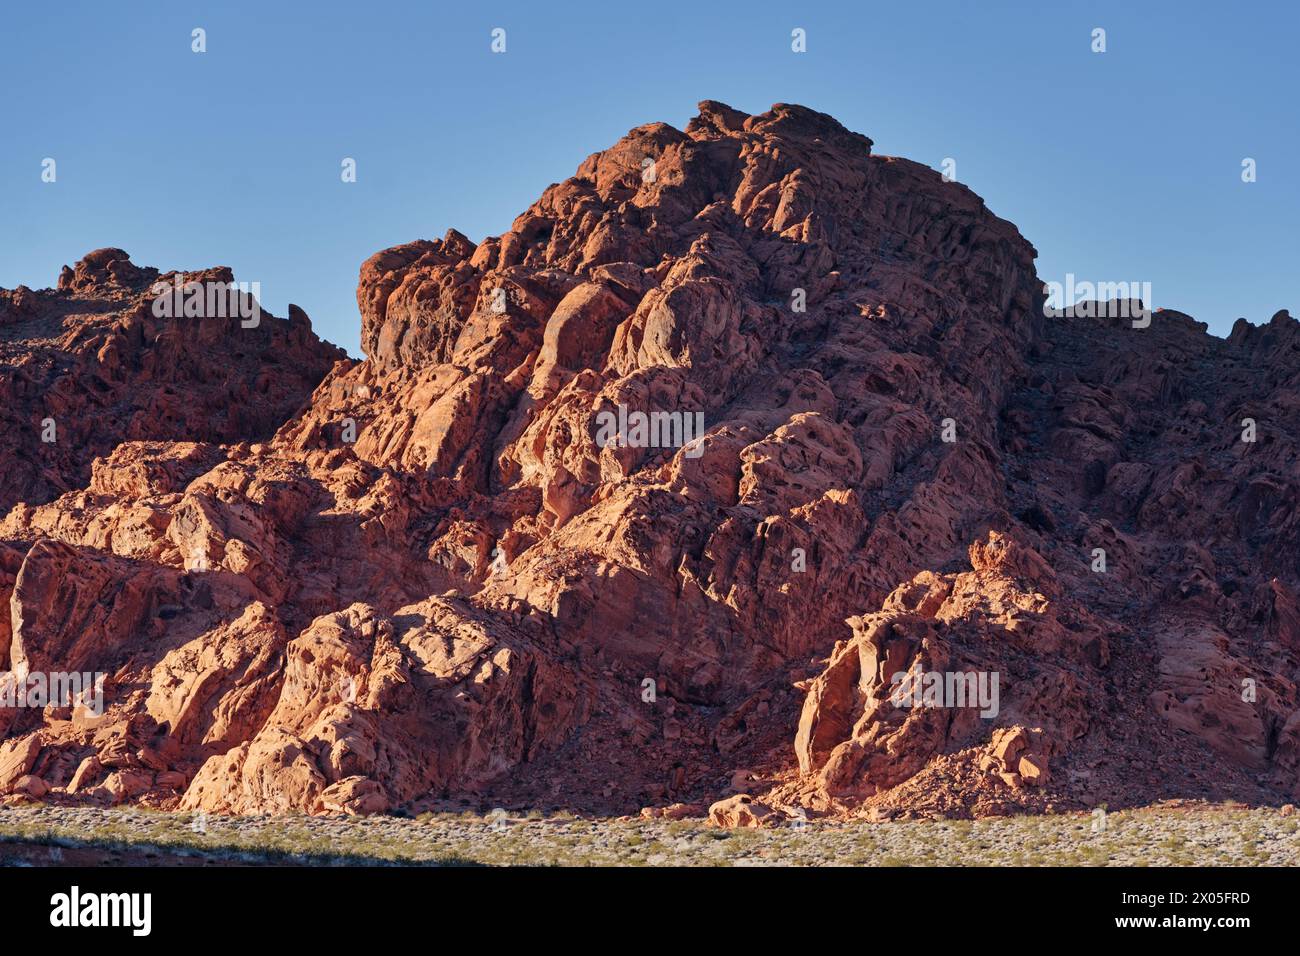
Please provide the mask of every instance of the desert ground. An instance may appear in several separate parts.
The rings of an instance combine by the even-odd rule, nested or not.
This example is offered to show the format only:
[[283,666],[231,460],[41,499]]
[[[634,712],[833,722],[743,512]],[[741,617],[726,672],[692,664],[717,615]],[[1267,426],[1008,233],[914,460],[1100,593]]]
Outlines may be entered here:
[[463,812],[400,817],[225,816],[161,812],[132,808],[61,808],[33,805],[0,808],[0,862],[6,865],[408,865],[573,866],[596,865],[741,866],[1188,866],[1283,866],[1300,864],[1300,817],[1289,808],[1248,808],[1237,805],[1182,804],[1108,813],[1022,816],[979,820],[810,822],[776,828],[722,830],[701,819],[587,819],[565,815]]

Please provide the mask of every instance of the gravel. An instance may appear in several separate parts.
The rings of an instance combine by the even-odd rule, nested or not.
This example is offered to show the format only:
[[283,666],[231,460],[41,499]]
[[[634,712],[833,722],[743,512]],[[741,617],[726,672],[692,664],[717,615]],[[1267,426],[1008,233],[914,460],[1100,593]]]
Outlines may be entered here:
[[193,862],[337,865],[357,864],[492,865],[754,865],[863,866],[930,865],[957,866],[1044,865],[1139,866],[1149,865],[1288,866],[1300,864],[1300,814],[1285,810],[1206,806],[1133,810],[1098,816],[1071,814],[988,819],[977,821],[813,822],[775,829],[721,830],[703,820],[581,819],[566,816],[536,819],[497,814],[433,814],[414,819],[396,817],[216,816],[125,808],[104,809],[25,805],[0,807],[0,863],[60,863],[76,852],[92,849],[107,854],[107,862]]

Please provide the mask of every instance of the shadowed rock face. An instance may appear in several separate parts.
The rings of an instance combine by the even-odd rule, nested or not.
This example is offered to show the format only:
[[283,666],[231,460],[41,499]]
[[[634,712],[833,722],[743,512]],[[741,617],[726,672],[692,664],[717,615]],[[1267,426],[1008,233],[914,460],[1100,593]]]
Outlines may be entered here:
[[61,494],[90,485],[92,463],[130,441],[184,441],[216,444],[269,438],[297,409],[344,352],[317,339],[304,312],[292,305],[288,321],[263,313],[247,328],[236,315],[169,319],[153,308],[155,282],[231,283],[231,271],[224,267],[184,274],[134,266],[123,250],[110,248],[91,252],[60,276],[57,290],[0,290],[0,447],[6,466],[0,474],[0,508],[44,504]]
[[[976,814],[1199,796],[1269,802],[1292,797],[1300,755],[1300,507],[1300,326],[1285,313],[1217,340],[1186,315],[1160,310],[1146,329],[1102,318],[1045,318],[1033,247],[968,189],[910,161],[871,155],[871,141],[804,107],[780,105],[757,117],[708,101],[683,132],[658,123],[638,128],[545,193],[503,236],[476,245],[458,233],[383,250],[362,264],[358,293],[366,362],[344,361],[297,320],[267,323],[256,341],[235,323],[206,326],[142,315],[156,274],[102,249],[63,274],[58,292],[0,292],[0,385],[11,395],[0,530],[0,597],[10,597],[0,668],[105,672],[105,714],[74,707],[0,709],[0,789],[54,800],[123,801],[218,811],[374,812],[455,802],[616,812],[750,794],[713,814],[722,823],[764,823],[791,811]],[[895,674],[997,676],[995,706],[898,706]],[[45,448],[35,427],[54,397],[84,431]]]

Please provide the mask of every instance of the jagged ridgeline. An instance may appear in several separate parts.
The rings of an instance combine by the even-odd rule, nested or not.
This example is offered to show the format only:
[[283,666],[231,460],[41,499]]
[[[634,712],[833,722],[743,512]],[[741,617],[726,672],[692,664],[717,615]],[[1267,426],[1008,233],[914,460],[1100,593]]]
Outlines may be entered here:
[[0,792],[58,802],[126,802],[219,812],[420,810],[453,802],[600,812],[707,813],[721,823],[762,823],[804,814],[985,814],[1140,803],[1180,796],[1274,802],[1293,793],[1300,752],[1297,460],[1300,326],[1285,313],[1217,340],[1186,315],[1137,303],[1146,322],[1048,305],[1031,244],[965,186],[908,160],[872,155],[871,141],[812,109],[781,104],[755,117],[710,101],[684,129],[642,125],[547,191],[501,235],[476,244],[455,231],[381,251],[362,264],[357,296],[366,359],[357,363],[318,339],[298,308],[285,321],[249,308],[257,296],[226,269],[159,274],[112,248],[89,254],[51,290],[0,292],[0,386],[6,468],[0,479],[0,669],[21,683],[43,673],[103,674],[102,700],[0,708]]

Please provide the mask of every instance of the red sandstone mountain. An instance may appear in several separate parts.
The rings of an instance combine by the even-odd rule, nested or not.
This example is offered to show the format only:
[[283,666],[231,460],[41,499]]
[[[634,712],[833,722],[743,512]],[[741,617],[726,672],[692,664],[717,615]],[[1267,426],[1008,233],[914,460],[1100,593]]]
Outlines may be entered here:
[[[367,361],[352,363],[315,339],[300,312],[249,331],[230,320],[156,319],[149,308],[152,279],[116,249],[92,253],[52,291],[0,293],[0,387],[7,399],[0,527],[1,669],[107,672],[105,715],[67,707],[0,710],[0,793],[240,812],[418,810],[448,802],[618,812],[751,794],[716,811],[724,823],[793,811],[978,814],[1202,796],[1276,803],[1295,796],[1300,755],[1300,501],[1300,326],[1285,313],[1219,340],[1184,314],[1160,310],[1144,330],[1126,321],[1046,317],[1033,247],[968,189],[908,160],[871,155],[871,142],[817,112],[786,104],[754,117],[708,101],[683,132],[659,123],[638,128],[545,193],[503,236],[475,245],[457,232],[379,252],[362,266],[358,293]],[[889,700],[891,674],[909,670],[998,673],[1000,709],[897,707]],[[622,407],[633,412],[703,413],[705,436],[689,448],[599,444],[597,415]],[[53,445],[40,442],[45,417],[61,427]]]

